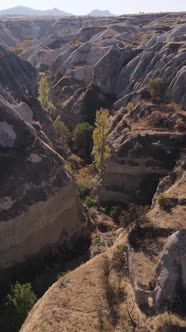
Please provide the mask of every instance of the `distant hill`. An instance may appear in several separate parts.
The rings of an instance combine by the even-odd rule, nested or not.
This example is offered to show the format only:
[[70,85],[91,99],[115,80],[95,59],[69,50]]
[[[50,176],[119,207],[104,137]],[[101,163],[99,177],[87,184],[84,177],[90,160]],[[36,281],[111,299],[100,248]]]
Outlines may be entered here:
[[101,17],[101,16],[106,17],[113,16],[115,15],[111,13],[107,10],[103,10],[95,9],[96,10],[92,10],[88,15],[90,16],[94,16]]
[[[65,12],[56,8],[47,10],[37,10],[32,8],[21,6],[17,6],[15,7],[3,10],[0,11],[0,16],[3,15],[22,16],[74,16],[73,14]],[[88,15],[88,16],[101,17],[107,17],[114,16],[113,14],[106,10],[102,10],[94,9],[96,10],[92,10]]]
[[3,10],[0,11],[0,15],[12,15],[17,16],[21,15],[28,16],[72,16],[72,14],[68,13],[65,12],[55,8],[54,9],[44,10],[38,10],[27,7],[22,6],[18,6],[16,7],[15,7]]

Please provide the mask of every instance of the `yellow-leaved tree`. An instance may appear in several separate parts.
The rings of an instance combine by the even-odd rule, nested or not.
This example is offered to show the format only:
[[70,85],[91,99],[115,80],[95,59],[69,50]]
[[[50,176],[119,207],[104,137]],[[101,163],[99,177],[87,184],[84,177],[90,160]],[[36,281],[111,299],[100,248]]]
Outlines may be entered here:
[[42,76],[39,82],[39,86],[38,91],[39,95],[38,99],[41,104],[43,108],[47,110],[49,105],[49,100],[48,96],[49,90],[49,86],[48,81],[46,76]]
[[109,111],[106,109],[101,109],[96,112],[95,128],[93,132],[93,143],[94,143],[93,147],[93,151],[94,161],[97,169],[100,175],[102,175],[105,167],[107,159],[110,157],[111,153],[111,149],[108,140],[108,135],[110,127],[109,115]]

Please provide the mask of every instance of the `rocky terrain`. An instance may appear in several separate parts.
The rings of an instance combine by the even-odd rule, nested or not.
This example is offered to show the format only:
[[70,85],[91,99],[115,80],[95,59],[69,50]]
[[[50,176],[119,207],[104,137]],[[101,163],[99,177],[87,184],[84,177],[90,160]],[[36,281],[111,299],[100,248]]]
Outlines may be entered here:
[[[81,236],[86,228],[86,218],[81,205],[78,191],[64,167],[64,159],[54,151],[52,144],[41,130],[41,127],[37,130],[32,126],[34,118],[37,122],[37,103],[35,102],[33,111],[25,102],[17,103],[14,98],[34,98],[34,94],[36,81],[36,71],[30,64],[22,60],[7,49],[1,46],[0,50],[1,68],[0,80],[1,85],[0,104],[0,151],[1,167],[0,216],[1,240],[0,253],[1,251],[0,270],[7,270],[19,263],[24,263],[30,258],[35,256],[43,251],[52,250],[57,246],[71,246]],[[46,120],[47,116],[44,111],[40,110],[40,117],[43,111],[43,120],[47,126]],[[51,124],[48,118],[48,131]],[[3,282],[4,277],[1,273],[1,279]]]
[[[0,126],[0,185],[0,226],[1,230],[0,255],[1,282],[19,265],[50,253],[55,254],[74,247],[79,239],[86,238],[91,234],[90,260],[61,277],[34,306],[20,332],[95,331],[186,331],[185,312],[186,287],[185,283],[186,269],[185,233],[186,197],[186,43],[186,13],[158,13],[156,14],[125,15],[118,17],[71,17],[60,19],[32,18],[3,18],[0,22]],[[55,125],[58,119],[62,120],[71,135],[77,124],[85,121],[94,126],[96,111],[102,107],[109,108],[109,128],[108,141],[111,153],[101,178],[93,173],[94,188],[89,191],[94,207],[87,210],[80,200],[81,189],[77,179],[81,171],[85,179],[87,169],[93,167],[73,148],[73,138],[67,147],[57,144]],[[49,83],[48,97],[55,110],[46,112],[37,99],[39,78],[46,75]],[[116,218],[114,212],[119,206],[120,215]],[[69,165],[70,157],[76,166]],[[20,46],[19,56],[14,54]],[[74,181],[78,184],[79,193]]]

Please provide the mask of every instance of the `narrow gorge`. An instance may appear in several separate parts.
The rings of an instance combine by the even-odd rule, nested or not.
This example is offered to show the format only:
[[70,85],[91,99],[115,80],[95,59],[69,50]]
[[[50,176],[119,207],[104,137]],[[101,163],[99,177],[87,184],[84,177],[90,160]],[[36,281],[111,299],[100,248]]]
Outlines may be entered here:
[[[186,301],[186,90],[186,12],[167,13],[95,17],[91,16],[46,17],[0,16],[0,272],[1,297],[0,332],[91,332],[132,331],[141,332],[186,331],[185,309]],[[7,309],[7,300],[16,281],[23,285],[29,282],[38,299],[32,309],[27,310],[26,316],[13,327],[11,319],[13,313]],[[103,136],[98,137],[96,130],[103,125]],[[103,141],[104,155],[100,153]]]

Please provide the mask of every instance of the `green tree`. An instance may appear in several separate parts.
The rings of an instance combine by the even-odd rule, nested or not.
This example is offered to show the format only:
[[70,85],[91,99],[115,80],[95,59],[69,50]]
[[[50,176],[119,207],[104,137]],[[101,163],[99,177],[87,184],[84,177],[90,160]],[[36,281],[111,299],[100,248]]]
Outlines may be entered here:
[[56,135],[56,140],[59,145],[66,146],[69,144],[70,138],[70,132],[68,128],[64,123],[64,122],[59,119],[58,119],[53,123],[53,127]]
[[48,99],[49,86],[48,81],[46,76],[42,76],[39,82],[39,84],[38,91],[39,95],[38,99],[41,104],[43,108],[47,110],[47,109],[49,105],[49,97]]
[[19,331],[20,328],[27,316],[29,312],[35,303],[37,299],[37,298],[33,291],[30,283],[21,284],[17,281],[15,284],[11,286],[11,289],[9,293],[6,298],[6,303],[8,314],[8,322],[10,326],[10,330],[13,331]]
[[159,77],[154,77],[156,78],[151,78],[148,83],[148,89],[152,98],[160,98],[158,99],[162,98],[165,91],[166,86],[164,81]]
[[106,164],[107,159],[109,158],[111,154],[111,150],[110,146],[108,142],[108,134],[110,127],[109,115],[109,111],[106,109],[100,109],[100,110],[96,112],[95,128],[93,132],[93,142],[94,144],[93,149],[93,153],[95,164],[100,175],[102,175]]
[[83,123],[78,124],[75,128],[73,132],[73,136],[72,141],[73,139],[73,145],[78,155],[88,161],[90,160],[90,158],[93,146],[92,134],[93,132],[93,126],[91,125],[87,122],[83,122]]

